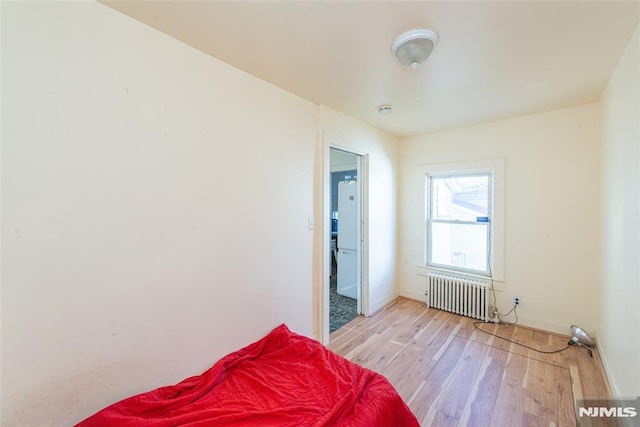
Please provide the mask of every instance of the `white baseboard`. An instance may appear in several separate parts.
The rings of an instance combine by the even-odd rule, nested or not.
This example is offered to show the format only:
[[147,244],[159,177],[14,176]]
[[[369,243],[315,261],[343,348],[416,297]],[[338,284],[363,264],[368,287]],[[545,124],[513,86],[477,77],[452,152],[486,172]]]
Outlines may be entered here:
[[[551,321],[540,319],[532,318],[525,316],[519,315],[519,319],[518,323],[525,326],[566,336],[570,336],[571,328],[569,324],[565,324],[558,322]],[[423,293],[419,292],[405,290],[401,290],[399,295],[414,300],[424,302],[426,303],[426,297]],[[510,318],[504,320],[510,321],[514,320]]]
[[610,365],[603,347],[599,345],[597,347],[598,351],[604,370],[607,379],[614,399],[620,398],[621,396],[619,392],[619,389],[614,379],[610,374],[611,370],[610,369]]
[[[542,319],[532,318],[525,316],[519,315],[518,319],[518,323],[522,325],[541,330],[551,332],[562,335],[569,336],[571,335],[571,325],[553,321],[546,320]],[[508,321],[512,321],[514,319],[509,318]]]
[[418,292],[403,290],[401,290],[399,294],[401,296],[410,299],[427,303],[426,302],[426,295],[422,292]]
[[369,315],[381,309],[397,298],[399,296],[398,292],[393,292],[388,294],[378,299],[370,304],[369,311]]

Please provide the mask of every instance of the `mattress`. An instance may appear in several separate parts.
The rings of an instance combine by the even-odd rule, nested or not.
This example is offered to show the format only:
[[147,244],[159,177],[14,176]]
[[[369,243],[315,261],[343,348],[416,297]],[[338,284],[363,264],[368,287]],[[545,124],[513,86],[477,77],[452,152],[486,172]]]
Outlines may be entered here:
[[105,426],[377,426],[419,426],[418,422],[397,392],[384,376],[349,361],[326,348],[319,342],[291,331],[283,323],[263,338],[222,358],[201,375],[188,378],[175,385],[163,387],[125,399],[107,407],[79,423],[78,427]]

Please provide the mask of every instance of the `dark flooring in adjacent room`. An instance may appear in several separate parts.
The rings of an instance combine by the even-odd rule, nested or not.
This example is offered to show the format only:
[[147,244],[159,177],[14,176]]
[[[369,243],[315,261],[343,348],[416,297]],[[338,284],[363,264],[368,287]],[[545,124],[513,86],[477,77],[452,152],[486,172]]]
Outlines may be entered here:
[[330,281],[330,333],[335,331],[358,316],[357,309],[357,300],[337,294],[337,282],[335,274],[332,274]]

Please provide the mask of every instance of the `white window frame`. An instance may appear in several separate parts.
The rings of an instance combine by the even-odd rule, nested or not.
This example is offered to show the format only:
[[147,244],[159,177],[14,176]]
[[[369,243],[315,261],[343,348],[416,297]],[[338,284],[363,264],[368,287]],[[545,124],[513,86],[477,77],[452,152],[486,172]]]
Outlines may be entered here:
[[[490,159],[476,161],[441,163],[426,164],[419,167],[421,180],[424,211],[423,223],[423,240],[424,256],[420,265],[418,265],[420,272],[423,268],[430,271],[451,272],[459,275],[483,278],[491,277],[495,290],[501,290],[504,279],[504,159]],[[430,214],[429,198],[428,194],[430,182],[429,177],[435,176],[471,174],[482,174],[491,173],[491,182],[490,197],[492,197],[492,212],[490,216],[490,225],[489,229],[490,237],[489,268],[491,276],[474,271],[447,266],[429,265],[430,251],[428,234],[429,230],[428,222]]]
[[[456,172],[455,173],[447,172],[438,173],[434,172],[427,175],[426,194],[427,205],[426,209],[427,215],[427,266],[431,268],[456,270],[468,274],[475,274],[491,278],[492,254],[491,224],[493,215],[493,171],[478,172],[480,171]],[[433,178],[464,177],[484,177],[488,177],[488,210],[487,214],[488,222],[436,219],[433,218],[433,206],[431,206],[433,191]],[[450,265],[436,263],[432,261],[432,240],[430,237],[434,223],[444,224],[467,225],[482,227],[486,227],[487,256],[484,270],[478,270]]]

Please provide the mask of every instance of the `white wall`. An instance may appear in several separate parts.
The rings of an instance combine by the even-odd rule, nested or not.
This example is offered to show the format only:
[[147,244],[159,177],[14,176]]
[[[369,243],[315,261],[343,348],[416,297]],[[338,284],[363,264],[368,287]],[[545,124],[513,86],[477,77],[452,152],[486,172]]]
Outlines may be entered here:
[[503,158],[505,162],[505,247],[503,292],[497,292],[498,306],[503,313],[511,308],[514,295],[522,300],[518,312],[522,324],[567,334],[572,322],[589,329],[596,326],[594,312],[597,306],[598,250],[600,240],[599,191],[600,182],[599,159],[599,108],[597,104],[583,106],[403,139],[400,148],[400,185],[398,279],[401,295],[424,300],[426,278],[415,273],[424,258],[424,235],[420,232],[424,218],[423,196],[424,178],[419,172],[423,164]]
[[601,98],[602,125],[603,217],[603,263],[600,298],[600,336],[599,345],[614,393],[620,397],[637,397],[640,393],[640,231],[638,223],[640,215],[640,28],[638,26]]
[[2,426],[70,425],[118,399],[200,373],[221,356],[251,342],[282,322],[303,334],[313,334],[313,232],[306,227],[314,208],[313,188],[317,127],[317,106],[237,70],[98,3],[67,2],[31,3],[8,2],[2,4],[2,203]]
[[396,268],[395,260],[396,236],[396,196],[398,159],[397,146],[397,139],[375,128],[327,107],[320,106],[320,127],[326,140],[337,141],[344,147],[369,156],[369,199],[368,203],[369,215],[368,237],[369,241],[369,266],[368,271],[370,312],[375,312],[398,296],[394,283]]

